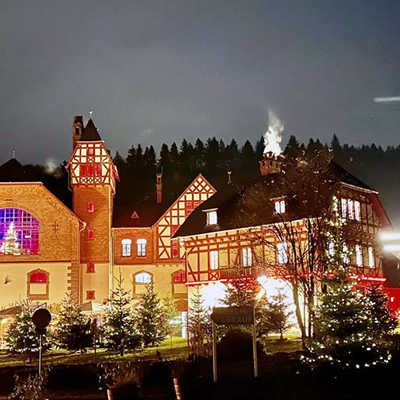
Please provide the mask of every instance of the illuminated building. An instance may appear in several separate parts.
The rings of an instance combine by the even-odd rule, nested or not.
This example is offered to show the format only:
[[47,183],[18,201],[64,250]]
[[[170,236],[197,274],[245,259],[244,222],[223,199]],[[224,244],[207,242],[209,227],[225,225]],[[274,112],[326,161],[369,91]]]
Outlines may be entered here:
[[[195,208],[215,193],[215,188],[201,175],[196,177],[174,202],[168,203],[162,198],[163,186],[161,173],[155,176],[155,201],[144,206],[133,204],[122,212],[114,208],[114,197],[118,180],[118,172],[109,153],[92,120],[84,126],[82,117],[78,116],[73,120],[72,133],[72,153],[66,166],[69,173],[69,184],[72,191],[72,211],[55,197],[41,182],[27,182],[25,173],[21,165],[14,158],[0,167],[3,180],[0,184],[0,282],[1,286],[0,307],[7,308],[27,297],[36,302],[49,305],[60,303],[66,291],[70,291],[78,303],[106,303],[109,297],[116,276],[122,275],[126,288],[136,300],[143,294],[146,283],[152,282],[157,293],[162,297],[171,297],[180,312],[187,312],[187,300],[186,277],[182,250],[177,243],[171,242],[171,238],[187,217]],[[17,177],[18,182],[8,182],[7,173]]]

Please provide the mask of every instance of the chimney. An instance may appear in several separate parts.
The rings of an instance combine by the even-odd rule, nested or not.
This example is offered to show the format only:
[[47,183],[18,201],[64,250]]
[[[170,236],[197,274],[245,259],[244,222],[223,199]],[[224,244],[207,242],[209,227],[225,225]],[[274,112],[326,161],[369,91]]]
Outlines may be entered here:
[[283,155],[275,156],[272,152],[268,152],[263,154],[263,158],[259,163],[260,172],[262,176],[267,176],[265,175],[276,173],[280,173],[281,171],[281,164],[284,157]]
[[74,116],[73,124],[72,129],[72,148],[75,149],[77,142],[81,140],[82,135],[83,131],[83,117],[81,116]]
[[157,204],[161,204],[162,202],[162,173],[157,173],[156,176],[156,200]]

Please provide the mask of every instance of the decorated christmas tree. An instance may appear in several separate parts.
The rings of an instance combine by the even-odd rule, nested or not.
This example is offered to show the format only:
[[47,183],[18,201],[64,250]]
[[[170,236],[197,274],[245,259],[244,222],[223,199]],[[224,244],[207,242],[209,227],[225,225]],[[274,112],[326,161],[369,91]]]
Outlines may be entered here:
[[330,229],[326,232],[327,240],[326,263],[327,277],[325,281],[325,292],[321,297],[314,321],[315,338],[308,347],[308,353],[303,357],[303,361],[313,367],[317,366],[326,365],[352,369],[366,368],[389,362],[390,354],[384,347],[381,341],[373,331],[379,323],[380,317],[374,318],[372,311],[373,305],[369,298],[354,288],[357,282],[349,278],[349,260],[350,254],[344,238],[344,222],[336,214],[330,223]]
[[106,312],[105,321],[105,328],[104,335],[107,348],[120,351],[121,357],[127,349],[132,350],[138,348],[140,345],[140,338],[137,331],[132,310],[132,300],[127,291],[123,289],[123,280],[120,275],[116,280],[116,286],[112,293],[108,308]]
[[[10,326],[5,337],[5,340],[8,351],[24,355],[31,360],[33,355],[39,354],[39,336],[33,323],[32,318],[35,308],[28,299],[20,304],[21,310],[16,316],[16,319]],[[50,346],[47,334],[42,335],[42,350],[47,350]]]
[[157,345],[165,339],[168,333],[168,323],[165,311],[161,302],[157,295],[154,293],[153,286],[152,283],[146,284],[146,289],[137,311],[137,326],[143,342],[144,346],[153,345],[151,346]]
[[69,291],[65,296],[61,304],[61,307],[55,323],[56,329],[56,335],[55,337],[58,347],[70,350],[80,350],[90,345],[90,338],[89,336],[87,322],[78,304],[74,300]]
[[397,321],[390,311],[387,306],[388,302],[387,296],[383,292],[381,287],[377,285],[373,285],[367,290],[366,295],[370,302],[369,309],[371,316],[371,320],[372,328],[371,332],[374,337],[380,340],[391,333],[397,326]]
[[194,354],[198,355],[206,353],[212,340],[212,331],[210,313],[204,305],[201,293],[198,287],[196,287],[192,296],[189,310],[188,321],[188,328],[190,345]]
[[0,248],[0,253],[5,255],[9,254],[14,255],[19,255],[21,252],[18,241],[17,240],[17,232],[15,231],[15,227],[13,222],[11,222],[9,226]]

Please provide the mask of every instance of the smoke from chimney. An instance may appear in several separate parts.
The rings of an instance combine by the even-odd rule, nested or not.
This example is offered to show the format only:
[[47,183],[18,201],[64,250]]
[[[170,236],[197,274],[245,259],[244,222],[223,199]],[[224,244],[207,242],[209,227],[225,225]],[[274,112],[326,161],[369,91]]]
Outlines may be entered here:
[[282,140],[281,134],[284,129],[284,125],[275,113],[271,109],[268,112],[268,128],[264,135],[264,143],[265,147],[264,150],[264,154],[268,153],[272,153],[276,157],[280,155],[282,151],[280,144]]

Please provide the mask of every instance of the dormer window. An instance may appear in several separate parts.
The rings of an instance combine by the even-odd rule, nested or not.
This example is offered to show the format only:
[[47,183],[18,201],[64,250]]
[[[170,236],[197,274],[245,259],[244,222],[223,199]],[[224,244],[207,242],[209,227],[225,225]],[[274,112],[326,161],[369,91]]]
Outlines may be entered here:
[[209,225],[215,225],[218,223],[217,216],[217,209],[213,209],[209,210],[204,210],[204,211],[206,214],[206,224]]
[[286,204],[284,199],[272,199],[272,200],[274,203],[274,210],[275,214],[284,214],[286,211]]

